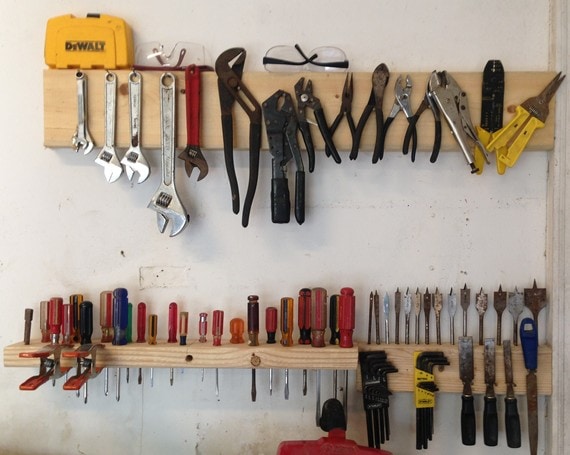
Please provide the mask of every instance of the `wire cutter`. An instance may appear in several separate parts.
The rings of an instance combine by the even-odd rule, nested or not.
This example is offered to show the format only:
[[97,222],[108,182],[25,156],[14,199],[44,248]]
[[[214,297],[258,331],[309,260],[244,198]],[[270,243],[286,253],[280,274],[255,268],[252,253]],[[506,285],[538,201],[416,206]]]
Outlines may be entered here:
[[[343,88],[341,106],[340,111],[335,119],[329,128],[332,137],[338,127],[344,116],[346,116],[350,131],[352,140],[353,142],[355,137],[356,127],[352,114],[353,86],[353,78],[351,73],[348,73],[345,80]],[[331,152],[330,148],[326,145],[325,150],[326,156],[330,156]]]
[[361,139],[365,125],[374,110],[376,117],[376,137],[374,150],[377,150],[384,132],[384,118],[382,109],[384,93],[389,80],[389,71],[386,65],[383,63],[376,67],[372,75],[372,87],[369,99],[365,108],[359,120],[354,134],[351,152],[349,156],[350,160],[355,160],[358,155]]
[[[442,133],[441,124],[441,118],[439,110],[431,96],[427,87],[426,90],[425,95],[416,112],[409,120],[409,124],[405,134],[403,146],[403,154],[405,155],[409,152],[410,141],[416,132],[416,125],[422,113],[428,109],[431,110],[434,117],[435,127],[434,141],[433,146],[432,153],[430,157],[430,162],[435,163],[438,157],[441,146],[441,137]],[[416,147],[413,147],[411,154],[411,161],[414,162],[416,154]]]
[[218,77],[218,88],[220,101],[225,162],[232,195],[232,207],[235,214],[239,213],[240,203],[238,186],[233,157],[233,121],[232,110],[236,100],[246,113],[250,119],[249,142],[249,180],[242,215],[242,226],[247,228],[251,208],[256,189],[258,178],[261,141],[261,107],[252,94],[242,81],[242,76],[246,54],[246,50],[242,48],[232,48],[222,53],[217,59],[215,65],[215,70]]
[[[383,133],[379,145],[375,149],[373,156],[373,163],[375,163],[383,158],[385,138],[389,128],[398,113],[402,111],[408,120],[408,123],[413,115],[410,103],[410,98],[412,87],[412,82],[410,76],[407,74],[405,85],[402,85],[402,76],[398,76],[394,87],[395,99],[392,109],[384,124]],[[415,150],[417,145],[417,134],[414,128],[412,135],[412,149]],[[403,153],[407,153],[406,149]]]
[[520,105],[516,107],[516,114],[509,124],[500,130],[494,133],[491,141],[488,145],[488,151],[495,151],[498,163],[500,162],[502,166],[497,165],[498,171],[502,174],[505,170],[505,166],[512,167],[516,162],[536,129],[543,128],[549,113],[549,103],[565,77],[559,72],[539,95],[527,99]]
[[434,71],[430,76],[428,83],[428,89],[429,95],[434,101],[446,120],[468,163],[471,168],[471,173],[477,173],[479,170],[476,165],[470,142],[474,142],[488,165],[487,151],[485,147],[479,139],[472,123],[469,111],[467,95],[447,71],[438,72]]
[[308,80],[305,86],[305,78],[301,77],[294,87],[297,101],[297,112],[299,127],[303,135],[309,156],[309,169],[310,173],[314,167],[314,147],[311,155],[308,144],[312,144],[312,140],[308,121],[305,115],[306,108],[312,109],[320,131],[326,145],[329,149],[332,156],[336,163],[341,163],[341,159],[332,139],[332,135],[329,129],[320,100],[313,94],[312,85],[312,81]]
[[296,136],[298,125],[291,95],[283,90],[279,90],[262,103],[269,148],[272,158],[271,207],[272,223],[288,223],[290,219],[290,212],[291,208],[286,165],[294,157],[297,170],[295,177],[295,216],[298,223],[303,224],[305,217],[305,173],[300,151]]

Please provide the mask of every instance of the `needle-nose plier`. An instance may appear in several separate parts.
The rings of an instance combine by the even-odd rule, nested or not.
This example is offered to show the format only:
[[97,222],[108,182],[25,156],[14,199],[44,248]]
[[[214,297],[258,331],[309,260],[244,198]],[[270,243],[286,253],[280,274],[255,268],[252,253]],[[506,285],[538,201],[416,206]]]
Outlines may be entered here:
[[222,53],[217,59],[215,65],[215,70],[218,77],[218,88],[220,100],[224,151],[224,157],[232,195],[232,207],[235,214],[239,213],[240,204],[239,197],[239,191],[233,157],[233,123],[232,110],[236,100],[250,118],[249,143],[249,180],[242,215],[242,226],[247,228],[251,208],[256,189],[258,178],[261,141],[262,115],[260,106],[253,95],[242,81],[242,76],[246,54],[246,50],[242,48],[232,48]]
[[[384,124],[383,134],[380,141],[380,144],[373,154],[373,163],[376,163],[378,159],[382,160],[384,152],[384,144],[386,135],[390,126],[399,112],[402,111],[408,120],[408,123],[413,115],[413,113],[410,102],[410,97],[413,85],[410,76],[406,75],[405,85],[402,84],[402,76],[398,76],[394,87],[395,99],[392,109]],[[415,128],[412,133],[412,150],[415,151],[417,144],[417,134]],[[407,153],[406,149],[403,153]]]
[[383,62],[375,68],[372,77],[372,87],[369,99],[365,108],[358,122],[353,138],[352,148],[349,158],[354,161],[358,155],[361,139],[365,125],[372,112],[375,111],[376,119],[376,137],[374,149],[376,151],[381,144],[381,140],[384,133],[384,118],[382,109],[384,93],[389,80],[389,71],[387,66]]
[[[351,135],[352,141],[354,141],[356,129],[356,126],[352,114],[353,86],[353,78],[351,73],[348,73],[345,80],[343,88],[341,106],[339,113],[329,128],[330,133],[332,138],[344,116],[346,116]],[[326,156],[331,156],[331,149],[326,145],[325,150]]]

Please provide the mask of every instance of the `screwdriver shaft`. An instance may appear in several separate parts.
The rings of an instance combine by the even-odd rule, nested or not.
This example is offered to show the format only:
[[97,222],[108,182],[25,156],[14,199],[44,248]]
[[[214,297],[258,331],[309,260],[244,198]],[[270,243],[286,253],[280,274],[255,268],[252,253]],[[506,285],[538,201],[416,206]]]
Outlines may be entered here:
[[320,426],[320,417],[321,407],[320,403],[321,399],[321,370],[317,370],[316,391],[316,427]]
[[284,397],[287,401],[289,398],[289,370],[287,367],[285,370],[285,380],[284,393]]

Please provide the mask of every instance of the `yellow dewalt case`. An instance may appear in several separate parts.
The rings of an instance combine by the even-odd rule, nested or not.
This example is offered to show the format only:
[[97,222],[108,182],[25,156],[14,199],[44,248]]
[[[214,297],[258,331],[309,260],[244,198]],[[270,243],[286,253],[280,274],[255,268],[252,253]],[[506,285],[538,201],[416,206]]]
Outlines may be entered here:
[[84,18],[78,18],[70,14],[52,18],[48,20],[46,29],[45,50],[45,62],[51,68],[111,69],[130,68],[134,63],[134,55],[132,31],[123,19],[103,14],[89,14]]

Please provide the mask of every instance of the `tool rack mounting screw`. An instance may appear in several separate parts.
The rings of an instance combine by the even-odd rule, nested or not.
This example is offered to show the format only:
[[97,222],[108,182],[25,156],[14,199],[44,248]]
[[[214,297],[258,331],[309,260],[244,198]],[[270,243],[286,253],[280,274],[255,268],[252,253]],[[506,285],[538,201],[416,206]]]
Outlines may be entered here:
[[193,356],[191,355],[186,355],[185,360],[187,362],[191,362],[193,360]]
[[258,367],[261,363],[261,358],[258,356],[254,354],[252,354],[251,356],[250,363],[253,365],[251,366]]

